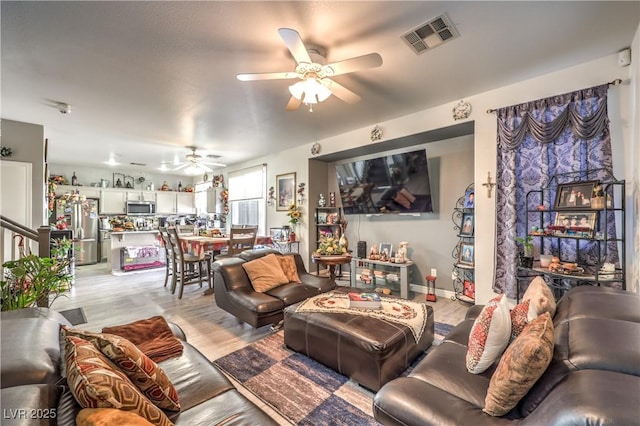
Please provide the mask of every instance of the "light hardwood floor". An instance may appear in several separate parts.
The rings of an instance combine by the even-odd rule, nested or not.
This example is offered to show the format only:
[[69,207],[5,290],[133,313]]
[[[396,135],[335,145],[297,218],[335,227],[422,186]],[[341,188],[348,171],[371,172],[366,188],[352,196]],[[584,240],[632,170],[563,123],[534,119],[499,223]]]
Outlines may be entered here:
[[[246,324],[238,322],[235,317],[217,307],[213,295],[204,295],[204,289],[195,284],[185,287],[182,300],[164,286],[164,269],[134,273],[124,276],[115,276],[107,273],[105,264],[78,267],[76,271],[76,282],[68,293],[54,301],[50,308],[58,311],[82,307],[88,322],[77,327],[98,332],[105,326],[122,324],[157,315],[162,315],[169,321],[177,323],[184,331],[189,342],[201,351],[206,357],[212,361],[263,338],[271,333],[268,326],[256,329]],[[462,320],[469,305],[456,301],[440,298],[434,303],[428,302],[434,309],[435,321],[456,324]],[[236,383],[237,387],[248,397],[282,424],[288,423]],[[424,300],[424,295],[418,293],[414,300]],[[348,285],[348,281],[338,281],[339,285]]]

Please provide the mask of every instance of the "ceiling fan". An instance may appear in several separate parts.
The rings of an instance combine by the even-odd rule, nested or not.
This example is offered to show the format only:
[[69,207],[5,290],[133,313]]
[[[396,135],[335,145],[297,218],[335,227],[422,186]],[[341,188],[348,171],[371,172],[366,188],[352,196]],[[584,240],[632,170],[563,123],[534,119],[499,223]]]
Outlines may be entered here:
[[242,81],[270,80],[279,79],[297,79],[301,80],[288,88],[292,95],[286,107],[287,110],[295,110],[303,103],[310,105],[326,100],[332,94],[345,102],[352,104],[359,102],[361,97],[333,80],[329,77],[355,72],[363,69],[379,67],[383,63],[380,54],[372,53],[325,65],[315,62],[311,59],[311,53],[324,58],[324,49],[318,46],[310,46],[308,50],[297,31],[287,28],[280,28],[278,32],[297,63],[295,70],[291,72],[283,72],[244,74],[238,74],[237,78]]
[[[203,160],[203,156],[196,153],[197,147],[193,146],[189,146],[190,151],[192,152],[184,156],[186,160],[180,163],[172,170],[175,171],[187,168],[192,169],[195,174],[202,171],[211,172],[214,170],[207,166],[222,167],[226,167],[226,165],[221,163]],[[173,163],[174,165],[177,163]]]

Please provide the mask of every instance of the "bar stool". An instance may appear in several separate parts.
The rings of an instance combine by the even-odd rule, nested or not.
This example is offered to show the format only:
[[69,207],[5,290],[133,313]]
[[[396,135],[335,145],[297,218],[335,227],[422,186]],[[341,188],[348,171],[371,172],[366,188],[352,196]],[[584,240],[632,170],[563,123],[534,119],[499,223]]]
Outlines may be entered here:
[[176,268],[174,273],[175,277],[176,285],[179,289],[178,298],[181,299],[183,294],[184,286],[197,283],[202,287],[203,282],[207,281],[209,288],[212,288],[212,281],[209,273],[211,262],[211,255],[205,254],[201,257],[185,253],[177,232],[176,228],[168,228],[169,237],[176,260],[175,265]]

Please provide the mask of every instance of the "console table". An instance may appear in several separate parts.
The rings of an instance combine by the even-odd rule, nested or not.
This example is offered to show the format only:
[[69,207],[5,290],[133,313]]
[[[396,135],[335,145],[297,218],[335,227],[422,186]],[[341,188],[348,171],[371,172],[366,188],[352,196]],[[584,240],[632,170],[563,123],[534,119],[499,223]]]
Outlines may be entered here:
[[408,261],[404,263],[395,263],[386,261],[374,260],[363,258],[352,258],[351,262],[350,285],[352,287],[356,287],[356,272],[357,268],[366,268],[371,269],[373,282],[375,288],[375,279],[373,276],[373,271],[375,271],[377,267],[387,270],[399,270],[400,275],[399,279],[400,291],[400,297],[404,299],[409,299],[409,282],[408,277],[409,273],[408,268],[415,263],[412,261]]

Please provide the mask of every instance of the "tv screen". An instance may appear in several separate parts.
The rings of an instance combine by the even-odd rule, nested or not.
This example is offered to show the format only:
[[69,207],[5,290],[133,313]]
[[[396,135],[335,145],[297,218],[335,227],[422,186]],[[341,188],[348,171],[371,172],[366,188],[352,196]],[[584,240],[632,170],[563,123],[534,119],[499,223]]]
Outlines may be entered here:
[[388,155],[382,157],[345,163],[336,165],[337,180],[344,213],[349,214],[417,213],[433,211],[427,162],[426,150],[418,150],[410,152]]

